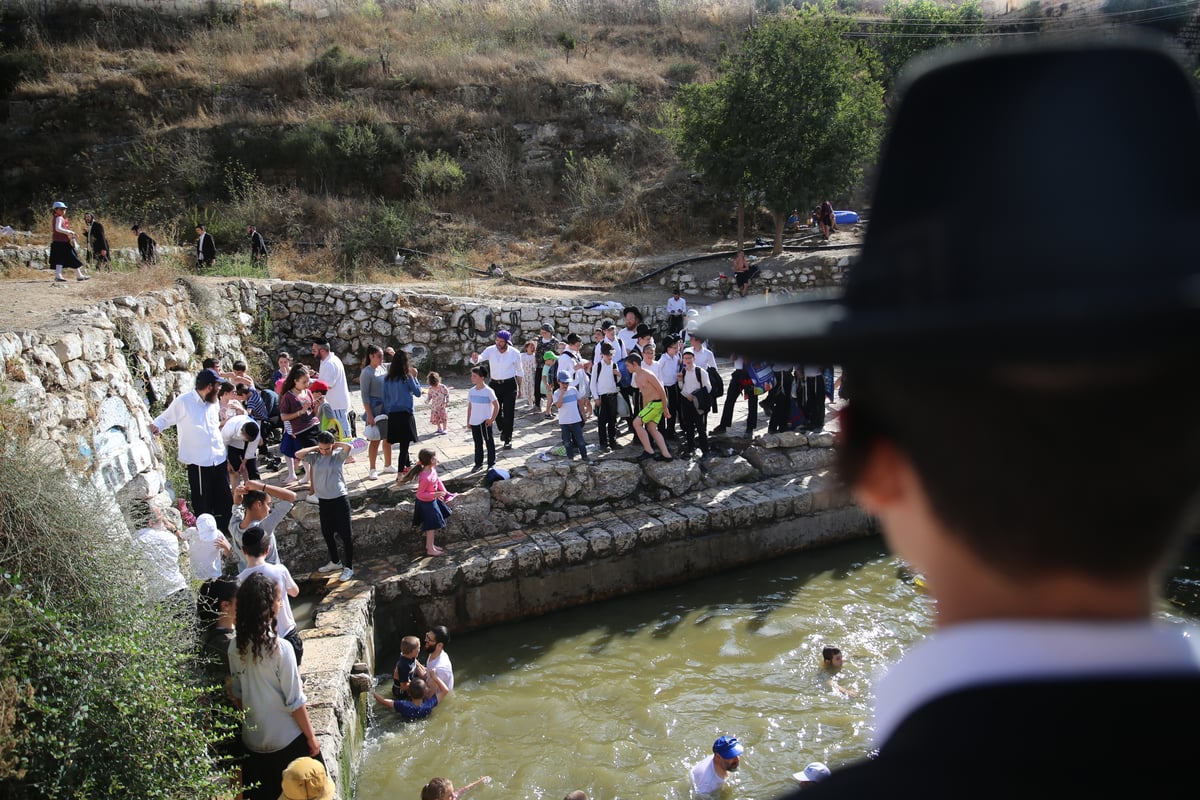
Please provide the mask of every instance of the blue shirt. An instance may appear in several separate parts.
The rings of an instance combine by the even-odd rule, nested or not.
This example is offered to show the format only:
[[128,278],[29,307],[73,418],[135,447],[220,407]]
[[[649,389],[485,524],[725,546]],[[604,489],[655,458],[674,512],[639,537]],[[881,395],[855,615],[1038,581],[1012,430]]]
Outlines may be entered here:
[[418,705],[407,699],[396,700],[392,701],[395,711],[401,715],[407,721],[414,721],[428,717],[433,709],[438,705],[438,697],[435,695],[425,699],[420,705]]
[[415,378],[409,377],[402,380],[391,380],[383,379],[382,384],[382,399],[385,412],[402,411],[412,413],[414,398],[421,395],[420,386]]

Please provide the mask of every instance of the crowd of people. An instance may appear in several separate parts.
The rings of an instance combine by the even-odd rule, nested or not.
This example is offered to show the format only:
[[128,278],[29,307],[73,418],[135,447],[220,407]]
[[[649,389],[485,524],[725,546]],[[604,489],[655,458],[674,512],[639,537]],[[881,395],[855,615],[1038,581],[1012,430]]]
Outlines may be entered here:
[[[104,227],[92,212],[85,213],[82,232],[85,246],[82,259],[78,248],[79,234],[70,227],[67,204],[56,200],[51,207],[51,246],[49,252],[49,263],[55,270],[54,284],[68,281],[63,275],[63,269],[75,269],[78,282],[90,280],[91,276],[85,271],[85,261],[96,269],[112,271],[112,253]],[[196,239],[193,256],[197,270],[211,269],[216,262],[218,254],[215,239],[202,222],[195,225]],[[246,230],[250,260],[253,266],[266,268],[269,250],[267,240],[255,225],[247,225]],[[136,223],[130,230],[137,237],[136,244],[141,265],[151,265],[158,263],[158,243]]]

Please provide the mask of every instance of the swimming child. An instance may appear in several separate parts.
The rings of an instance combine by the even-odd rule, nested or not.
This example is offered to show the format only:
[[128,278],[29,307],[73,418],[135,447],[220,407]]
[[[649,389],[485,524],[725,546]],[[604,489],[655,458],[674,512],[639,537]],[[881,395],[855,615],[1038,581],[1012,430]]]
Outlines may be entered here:
[[409,635],[402,638],[400,648],[401,656],[394,668],[392,694],[393,698],[398,700],[408,698],[409,684],[413,678],[424,678],[425,670],[418,660],[421,648],[421,641],[418,637]]
[[448,492],[439,477],[436,468],[438,462],[436,454],[432,449],[424,448],[418,452],[418,469],[410,470],[397,484],[404,483],[412,479],[414,474],[418,474],[418,483],[414,513],[414,525],[418,525],[425,531],[425,540],[426,554],[430,556],[440,556],[445,554],[445,550],[434,544],[436,532],[446,526],[446,518],[452,514],[447,502],[455,496]]
[[431,407],[430,418],[430,423],[436,427],[436,435],[447,435],[447,411],[450,401],[449,388],[442,383],[439,373],[435,372],[429,372],[427,378],[428,388],[428,399]]
[[837,675],[843,667],[843,659],[842,652],[838,647],[827,646],[822,649],[822,667],[828,678],[826,686],[849,697],[857,697],[857,691],[840,686],[837,679]]
[[421,789],[421,800],[457,800],[473,788],[481,784],[487,784],[491,782],[491,776],[484,776],[456,791],[449,779],[438,777],[434,778]]

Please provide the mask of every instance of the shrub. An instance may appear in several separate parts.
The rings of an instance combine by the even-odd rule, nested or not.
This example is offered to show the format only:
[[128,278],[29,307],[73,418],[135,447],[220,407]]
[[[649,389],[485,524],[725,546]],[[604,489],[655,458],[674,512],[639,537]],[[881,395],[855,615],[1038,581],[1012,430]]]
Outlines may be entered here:
[[699,66],[693,62],[675,61],[670,64],[666,69],[664,77],[670,81],[681,84],[693,82],[699,72]]
[[420,197],[435,196],[458,190],[465,183],[466,177],[460,165],[447,154],[439,150],[432,157],[423,152],[418,154],[414,160],[409,173],[409,182]]
[[410,209],[406,206],[377,199],[368,203],[361,213],[348,217],[342,227],[339,247],[342,263],[338,278],[347,282],[355,282],[365,269],[391,263],[399,246],[411,236],[415,227]]
[[[73,475],[50,459],[9,407],[0,411],[0,628],[6,633],[0,640],[0,780],[6,798],[96,797],[209,798],[228,796],[228,781],[211,763],[206,749],[214,733],[199,722],[202,688],[187,654],[192,648],[192,631],[158,603],[148,602],[116,508],[88,486],[73,484]],[[217,715],[216,730],[228,732],[231,715]]]

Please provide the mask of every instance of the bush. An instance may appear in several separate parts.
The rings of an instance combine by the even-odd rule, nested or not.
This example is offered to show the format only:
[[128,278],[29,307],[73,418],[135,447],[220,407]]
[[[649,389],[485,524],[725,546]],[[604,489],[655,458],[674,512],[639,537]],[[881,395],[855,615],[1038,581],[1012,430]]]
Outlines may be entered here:
[[[214,768],[206,750],[215,733],[200,722],[202,688],[188,655],[193,645],[191,631],[159,604],[148,602],[117,509],[87,486],[73,487],[73,475],[49,459],[8,407],[0,411],[0,629],[6,633],[0,640],[0,780],[5,798],[101,797],[210,798],[229,796],[227,778]],[[228,733],[232,715],[222,715],[215,728]]]
[[411,211],[407,206],[378,199],[370,202],[362,212],[347,218],[342,228],[339,249],[342,261],[338,279],[355,283],[364,270],[392,263],[397,250],[412,234],[415,228]]

